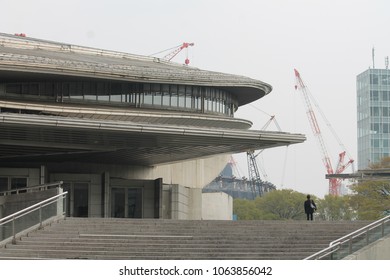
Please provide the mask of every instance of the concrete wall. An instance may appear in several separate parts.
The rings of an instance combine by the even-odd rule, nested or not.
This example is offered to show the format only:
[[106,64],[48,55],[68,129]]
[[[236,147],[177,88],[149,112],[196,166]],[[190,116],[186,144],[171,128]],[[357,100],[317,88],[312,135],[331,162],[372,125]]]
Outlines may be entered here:
[[390,260],[390,236],[383,238],[376,241],[369,245],[346,257],[344,260]]
[[202,196],[203,205],[202,206],[202,220],[232,220],[233,212],[233,198],[229,195],[225,193],[221,192],[217,192],[215,193],[203,193]]
[[170,192],[171,200],[171,218],[177,220],[187,220],[189,217],[189,200],[190,192],[189,188],[184,187],[177,185],[172,185],[171,188],[171,194]]
[[[24,168],[4,168],[0,169],[0,175],[4,174],[10,176],[25,176],[29,178],[28,181],[29,186],[38,185],[42,176],[42,169],[49,182],[57,181],[89,183],[89,202],[88,209],[89,217],[109,217],[110,207],[110,189],[113,184],[109,178],[116,178],[126,181],[125,185],[129,187],[129,181],[134,182],[138,181],[144,184],[149,180],[151,185],[146,186],[142,185],[143,189],[143,217],[154,217],[154,188],[153,181],[158,178],[162,178],[163,184],[172,186],[163,190],[162,203],[161,209],[163,218],[180,219],[191,219],[195,220],[202,219],[204,210],[202,198],[202,188],[219,175],[230,159],[230,155],[220,155],[207,158],[186,161],[170,164],[154,166],[155,167],[114,165],[94,163],[67,162],[55,163],[50,163],[43,167],[34,169]],[[230,208],[228,200],[220,200],[218,209]],[[226,202],[228,205],[221,205]],[[222,216],[226,219],[226,215]]]
[[162,178],[164,184],[173,184],[190,187],[191,188],[202,188],[219,175],[230,159],[230,155],[220,155],[207,158],[184,161],[176,163],[154,166],[155,167],[139,166],[113,165],[86,163],[52,163],[46,167],[49,173],[87,173],[102,174],[108,171],[111,177],[128,179],[143,180],[154,180],[157,178]]
[[221,155],[208,158],[187,161],[166,165],[160,165],[155,167],[152,171],[150,175],[157,178],[161,177],[165,183],[169,183],[176,184],[193,188],[202,188],[205,186],[217,177],[226,165],[230,159],[230,155]]
[[29,179],[27,181],[28,187],[40,185],[40,169],[38,168],[0,168],[0,176],[13,177],[25,177]]

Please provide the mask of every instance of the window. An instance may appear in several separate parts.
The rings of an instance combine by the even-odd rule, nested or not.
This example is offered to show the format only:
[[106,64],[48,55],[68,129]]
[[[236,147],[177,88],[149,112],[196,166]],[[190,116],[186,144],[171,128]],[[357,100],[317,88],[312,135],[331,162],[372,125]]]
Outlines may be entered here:
[[0,193],[3,192],[8,191],[8,177],[0,177]]
[[382,85],[386,85],[390,84],[389,76],[387,74],[383,74],[382,76],[381,74],[381,83]]
[[389,124],[387,123],[383,123],[382,126],[382,132],[385,133],[389,133]]
[[14,177],[12,178],[11,176],[11,189],[18,189],[27,188],[27,178],[22,178]]
[[379,98],[378,91],[374,90],[376,91],[371,91],[371,100],[374,101],[379,101]]
[[371,116],[380,116],[380,112],[379,107],[371,107]]
[[[117,82],[101,81],[85,79],[85,80],[54,81],[40,82],[33,81],[22,83],[4,83],[0,84],[0,88],[4,93],[14,97],[23,94],[20,98],[36,98],[54,101],[70,102],[81,103],[79,102],[98,103],[104,104],[109,103],[115,105],[121,103],[129,103],[136,107],[156,108],[163,107],[166,109],[169,107],[175,110],[206,112],[221,114],[232,116],[237,108],[237,104],[236,100],[232,94],[216,87],[155,83]],[[390,99],[387,91],[372,91],[372,100],[379,100],[379,94],[381,99]]]
[[370,84],[377,85],[378,85],[378,75],[376,74],[370,74]]

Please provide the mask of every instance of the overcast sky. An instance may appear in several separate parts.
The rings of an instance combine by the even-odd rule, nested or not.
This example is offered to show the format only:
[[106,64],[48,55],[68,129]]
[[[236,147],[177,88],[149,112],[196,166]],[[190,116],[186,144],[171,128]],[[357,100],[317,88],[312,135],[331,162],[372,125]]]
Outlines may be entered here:
[[[238,110],[235,117],[249,119],[254,123],[253,130],[262,128],[271,115],[275,115],[278,123],[284,132],[302,133],[307,136],[307,142],[289,147],[266,150],[258,158],[267,175],[267,179],[280,188],[289,188],[321,197],[328,193],[328,183],[325,177],[326,170],[322,163],[322,157],[310,128],[301,96],[294,88],[295,83],[294,68],[298,69],[308,88],[352,157],[357,161],[356,120],[356,75],[373,66],[372,48],[375,48],[375,68],[385,68],[385,57],[390,55],[390,0],[355,0],[351,1],[329,0],[324,1],[316,0],[242,0],[238,1],[222,0],[166,0],[162,1],[152,0],[133,1],[129,0],[68,0],[64,1],[46,0],[23,1],[17,0],[0,0],[2,13],[0,20],[0,33],[25,33],[27,36],[143,55],[149,55],[186,42],[192,42],[196,45],[189,50],[190,65],[202,69],[242,75],[263,81],[272,85],[273,91],[267,96]],[[338,153],[343,152],[324,123],[319,124],[335,169]],[[241,175],[247,175],[246,154],[234,155]],[[185,58],[183,52],[173,60],[182,64]],[[276,130],[275,126],[270,125],[269,130]]]

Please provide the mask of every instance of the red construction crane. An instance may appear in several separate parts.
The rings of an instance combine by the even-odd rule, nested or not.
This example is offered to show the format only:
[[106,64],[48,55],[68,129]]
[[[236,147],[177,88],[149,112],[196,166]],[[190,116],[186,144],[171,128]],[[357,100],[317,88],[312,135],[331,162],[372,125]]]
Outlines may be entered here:
[[165,60],[170,61],[179,53],[184,49],[186,49],[186,56],[185,63],[187,66],[190,62],[190,60],[188,58],[188,47],[193,46],[194,46],[194,43],[188,43],[184,42],[182,44],[169,49],[164,50],[157,53],[152,54],[151,56],[154,56],[161,53],[168,51],[171,51],[162,58]]
[[184,43],[181,45],[177,46],[175,50],[168,54],[164,56],[164,60],[165,59],[169,61],[172,59],[180,52],[184,49],[186,49],[186,55],[185,64],[188,65],[190,61],[189,62],[188,55],[188,47],[190,46],[194,46],[194,43]]
[[[309,98],[309,92],[303,81],[300,76],[300,73],[295,69],[294,69],[296,80],[296,84],[295,88],[300,90],[302,92],[304,101],[306,106],[308,119],[312,129],[312,131],[316,139],[322,154],[322,160],[324,165],[326,169],[327,174],[341,174],[348,166],[353,165],[354,160],[350,157],[347,163],[344,163],[346,152],[345,150],[339,154],[337,166],[336,170],[333,169],[326,147],[324,140],[322,136],[321,131],[319,126]],[[329,178],[329,194],[336,195],[336,196],[340,195],[341,179],[339,178]],[[322,115],[323,117],[332,131],[338,142],[340,146],[344,148],[344,147],[327,120],[323,114]]]

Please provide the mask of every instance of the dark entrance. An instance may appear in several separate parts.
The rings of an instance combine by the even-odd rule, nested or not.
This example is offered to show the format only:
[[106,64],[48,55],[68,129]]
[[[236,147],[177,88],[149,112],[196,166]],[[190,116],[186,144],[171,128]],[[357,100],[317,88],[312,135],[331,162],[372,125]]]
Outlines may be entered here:
[[68,182],[63,184],[64,191],[68,192],[66,204],[66,215],[73,217],[88,217],[89,211],[88,204],[89,206],[89,183],[77,182],[68,183]]
[[111,189],[111,217],[122,218],[142,218],[143,214],[142,207],[143,209],[142,194],[142,188],[120,188],[115,187]]

